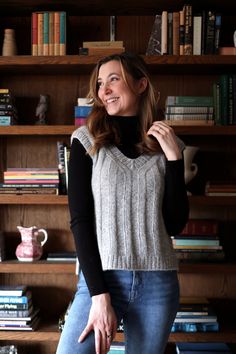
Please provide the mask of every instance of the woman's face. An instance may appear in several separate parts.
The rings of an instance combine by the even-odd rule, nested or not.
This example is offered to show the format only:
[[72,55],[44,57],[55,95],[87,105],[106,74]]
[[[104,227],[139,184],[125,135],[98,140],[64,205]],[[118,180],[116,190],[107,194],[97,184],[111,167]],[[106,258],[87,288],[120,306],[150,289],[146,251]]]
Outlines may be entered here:
[[98,97],[102,102],[109,115],[132,116],[137,115],[138,111],[139,95],[143,91],[142,86],[142,79],[138,81],[133,80],[130,75],[126,75],[129,82],[132,86],[132,91],[128,86],[123,77],[121,69],[121,65],[117,60],[113,60],[101,65],[99,70],[98,77]]

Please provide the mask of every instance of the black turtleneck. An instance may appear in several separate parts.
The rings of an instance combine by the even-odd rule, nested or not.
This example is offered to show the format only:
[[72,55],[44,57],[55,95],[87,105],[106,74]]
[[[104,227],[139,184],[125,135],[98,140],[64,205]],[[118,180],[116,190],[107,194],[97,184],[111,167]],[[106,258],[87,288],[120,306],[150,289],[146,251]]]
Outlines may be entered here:
[[[108,291],[103,275],[101,261],[98,249],[94,224],[94,205],[91,187],[92,165],[92,160],[78,140],[74,138],[71,147],[69,166],[69,171],[68,196],[71,219],[71,228],[75,241],[76,248],[80,265],[86,280],[89,291],[91,296],[103,293]],[[184,168],[183,159],[175,161],[166,161],[165,190],[163,202],[163,215],[167,231],[171,235],[179,233],[182,229],[187,221],[189,209],[184,180]],[[108,116],[107,119],[111,119],[112,123],[117,127],[120,137],[120,142],[117,146],[121,152],[129,158],[133,159],[139,156],[135,146],[139,142],[138,123],[138,118],[135,116],[130,117]]]

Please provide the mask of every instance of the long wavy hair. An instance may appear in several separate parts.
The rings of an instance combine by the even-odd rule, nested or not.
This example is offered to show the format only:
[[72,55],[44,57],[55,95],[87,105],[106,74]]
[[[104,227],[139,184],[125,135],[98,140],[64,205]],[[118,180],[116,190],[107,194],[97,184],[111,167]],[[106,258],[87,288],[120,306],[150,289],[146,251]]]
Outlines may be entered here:
[[160,146],[156,139],[154,139],[146,134],[151,125],[154,120],[157,120],[157,100],[148,72],[145,62],[140,56],[131,53],[123,52],[124,53],[111,55],[104,58],[99,61],[91,74],[89,90],[88,96],[93,104],[92,110],[88,117],[86,122],[88,129],[94,140],[94,145],[89,153],[92,154],[96,153],[101,147],[111,145],[118,145],[120,141],[119,134],[115,125],[111,121],[102,102],[98,96],[98,76],[100,67],[107,62],[115,60],[119,62],[121,66],[122,77],[130,89],[133,90],[132,84],[129,79],[129,75],[134,80],[139,80],[142,78],[146,78],[147,82],[147,86],[143,93],[141,93],[139,101],[138,118],[138,132],[140,137],[140,141],[136,147],[138,152],[152,154],[160,150]]

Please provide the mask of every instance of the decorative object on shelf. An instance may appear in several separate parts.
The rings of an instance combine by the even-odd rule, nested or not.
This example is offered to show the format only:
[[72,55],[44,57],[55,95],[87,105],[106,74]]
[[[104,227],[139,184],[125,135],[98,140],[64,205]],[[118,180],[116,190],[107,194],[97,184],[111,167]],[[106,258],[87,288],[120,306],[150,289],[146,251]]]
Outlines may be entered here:
[[9,345],[5,346],[1,346],[0,349],[0,354],[15,354],[19,353],[17,351],[17,347],[16,347],[13,345]]
[[[48,238],[48,235],[46,230],[41,228],[42,229],[38,229],[36,226],[28,227],[28,228],[21,226],[17,226],[18,229],[21,235],[21,238],[22,242],[17,246],[16,251],[16,255],[19,261],[31,261],[38,260],[42,256],[43,250],[43,246],[46,242]],[[38,237],[40,233],[44,234],[44,238],[42,241],[38,241]]]
[[49,95],[40,94],[40,96],[38,104],[36,108],[36,117],[38,117],[38,119],[35,124],[38,125],[42,125],[46,124],[46,112],[48,111],[49,101]]
[[5,56],[12,56],[17,55],[17,49],[15,37],[15,33],[14,29],[5,29],[4,33],[4,37],[2,51],[2,55]]
[[185,183],[186,185],[195,177],[198,171],[198,167],[197,164],[192,162],[194,158],[194,157],[199,149],[198,147],[194,146],[186,146],[183,153],[184,155],[185,173],[184,171]]

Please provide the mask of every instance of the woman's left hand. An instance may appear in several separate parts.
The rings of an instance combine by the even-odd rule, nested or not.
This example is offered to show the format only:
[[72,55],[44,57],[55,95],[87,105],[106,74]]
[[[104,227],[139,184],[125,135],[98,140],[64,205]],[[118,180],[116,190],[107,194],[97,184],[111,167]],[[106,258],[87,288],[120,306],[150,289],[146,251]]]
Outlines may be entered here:
[[148,131],[146,135],[151,135],[156,138],[160,145],[168,161],[169,160],[177,160],[182,158],[182,155],[176,140],[176,136],[173,129],[167,124],[162,121],[155,121]]

